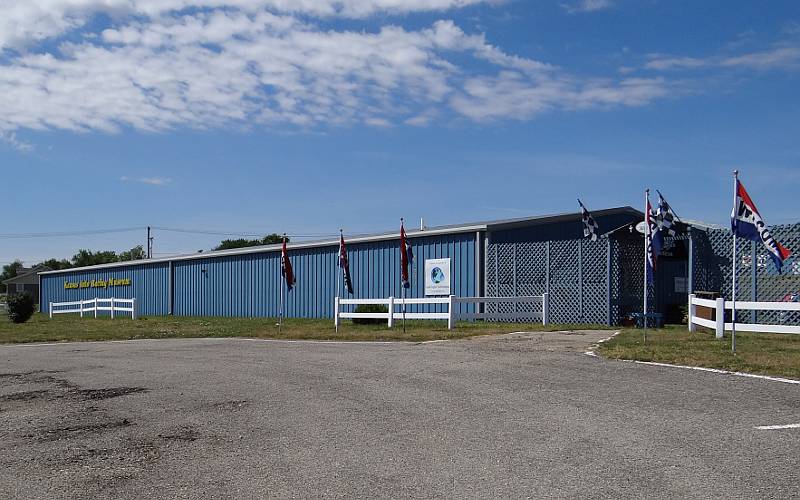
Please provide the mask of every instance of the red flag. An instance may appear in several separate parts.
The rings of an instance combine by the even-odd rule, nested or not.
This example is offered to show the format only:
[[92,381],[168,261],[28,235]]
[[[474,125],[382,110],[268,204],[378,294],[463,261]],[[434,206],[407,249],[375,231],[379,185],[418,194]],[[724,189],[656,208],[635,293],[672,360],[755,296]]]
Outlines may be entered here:
[[286,243],[286,239],[284,237],[282,249],[281,264],[281,273],[285,278],[287,285],[288,290],[292,290],[292,289],[296,282],[292,267],[291,262],[288,255]]
[[[342,270],[343,275],[344,279],[345,287],[349,294],[354,294],[353,286],[350,274],[349,263],[344,239],[342,234],[340,234],[339,264],[339,266]],[[338,289],[337,292],[338,295]]]
[[401,218],[400,239],[400,246],[401,268],[401,280],[403,288],[410,288],[409,276],[408,267],[408,258],[406,236],[403,225],[403,222]]

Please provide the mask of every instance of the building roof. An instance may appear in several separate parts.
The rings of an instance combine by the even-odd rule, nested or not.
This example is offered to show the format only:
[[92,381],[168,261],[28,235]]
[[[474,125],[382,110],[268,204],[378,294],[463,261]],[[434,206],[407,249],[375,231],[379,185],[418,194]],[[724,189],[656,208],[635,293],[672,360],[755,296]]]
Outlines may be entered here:
[[[439,226],[416,230],[407,230],[408,238],[470,232],[503,230],[549,224],[581,221],[581,212],[564,213],[495,220]],[[121,267],[188,260],[279,251],[282,244],[273,244],[225,250],[221,250],[171,256],[160,258],[111,263],[85,267],[51,271],[45,271],[38,274],[58,274],[78,271]],[[351,237],[346,240],[348,244],[390,240],[399,239],[399,230],[390,232]],[[643,217],[643,213],[629,206],[592,211],[593,217],[626,214]],[[339,239],[287,243],[287,249],[298,249],[331,246],[338,246]]]
[[3,281],[3,285],[7,285],[19,283],[38,283],[38,274],[49,271],[52,269],[43,265],[38,265],[31,268],[22,268],[18,270],[18,275]]

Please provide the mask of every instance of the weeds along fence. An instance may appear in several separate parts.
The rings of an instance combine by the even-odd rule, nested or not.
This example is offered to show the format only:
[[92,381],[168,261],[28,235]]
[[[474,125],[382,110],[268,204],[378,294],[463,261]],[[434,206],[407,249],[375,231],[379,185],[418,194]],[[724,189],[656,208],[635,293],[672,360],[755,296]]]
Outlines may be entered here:
[[[800,302],[770,302],[736,301],[735,305],[737,318],[746,317],[758,318],[756,315],[748,315],[747,312],[760,311],[769,312],[781,320],[781,324],[752,322],[744,323],[736,322],[736,330],[744,332],[791,334],[800,334]],[[688,321],[689,331],[694,332],[697,326],[701,326],[715,330],[716,338],[722,338],[725,331],[731,331],[733,327],[733,314],[734,302],[719,298],[715,300],[701,299],[692,294],[689,297],[689,308]]]
[[[507,322],[536,322],[549,323],[549,295],[547,293],[536,296],[492,297],[458,297],[453,295],[442,298],[401,298],[389,297],[385,299],[349,299],[335,298],[334,324],[338,328],[342,319],[385,319],[389,328],[393,327],[396,320],[447,320],[449,329],[454,328],[457,321],[466,320],[481,320]],[[433,304],[446,305],[445,310],[440,312],[403,312],[403,306]],[[381,305],[386,307],[386,312],[356,312],[354,307],[359,305]],[[486,305],[507,306],[502,308],[490,308]],[[462,304],[474,305],[472,308],[461,308]]]
[[110,317],[113,319],[120,313],[130,314],[132,319],[136,319],[137,315],[137,299],[101,298],[97,298],[87,300],[67,302],[49,302],[49,317],[59,314],[79,314],[81,318],[90,313],[97,319],[99,313],[110,313]]

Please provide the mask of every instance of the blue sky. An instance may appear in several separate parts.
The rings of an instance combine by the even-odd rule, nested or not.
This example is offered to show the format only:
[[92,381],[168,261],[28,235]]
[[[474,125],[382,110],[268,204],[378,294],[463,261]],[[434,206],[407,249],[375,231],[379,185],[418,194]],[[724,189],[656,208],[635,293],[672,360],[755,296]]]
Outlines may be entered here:
[[[800,222],[795,196],[800,188],[800,6],[799,2],[578,0],[545,1],[421,0],[102,0],[35,0],[7,5],[0,23],[0,157],[7,208],[0,235],[151,226],[249,233],[286,232],[299,238],[334,234],[340,226],[352,234],[393,229],[401,216],[433,225],[577,210],[576,196],[591,208],[642,204],[644,187],[660,188],[681,216],[725,225],[731,202],[731,170],[736,167],[768,224]],[[144,241],[143,231],[86,236],[0,239],[0,263],[20,258],[29,264],[48,257],[69,257],[80,248],[123,250]],[[155,251],[160,255],[211,248],[221,236],[156,231]]]

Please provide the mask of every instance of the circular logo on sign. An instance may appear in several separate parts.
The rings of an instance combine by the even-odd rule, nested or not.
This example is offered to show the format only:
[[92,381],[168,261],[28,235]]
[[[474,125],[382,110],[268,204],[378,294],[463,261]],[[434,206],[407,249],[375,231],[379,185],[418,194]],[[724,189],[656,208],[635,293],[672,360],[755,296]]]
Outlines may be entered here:
[[437,267],[434,267],[431,271],[431,278],[432,282],[436,284],[440,283],[444,281],[445,277],[444,273],[441,268]]

